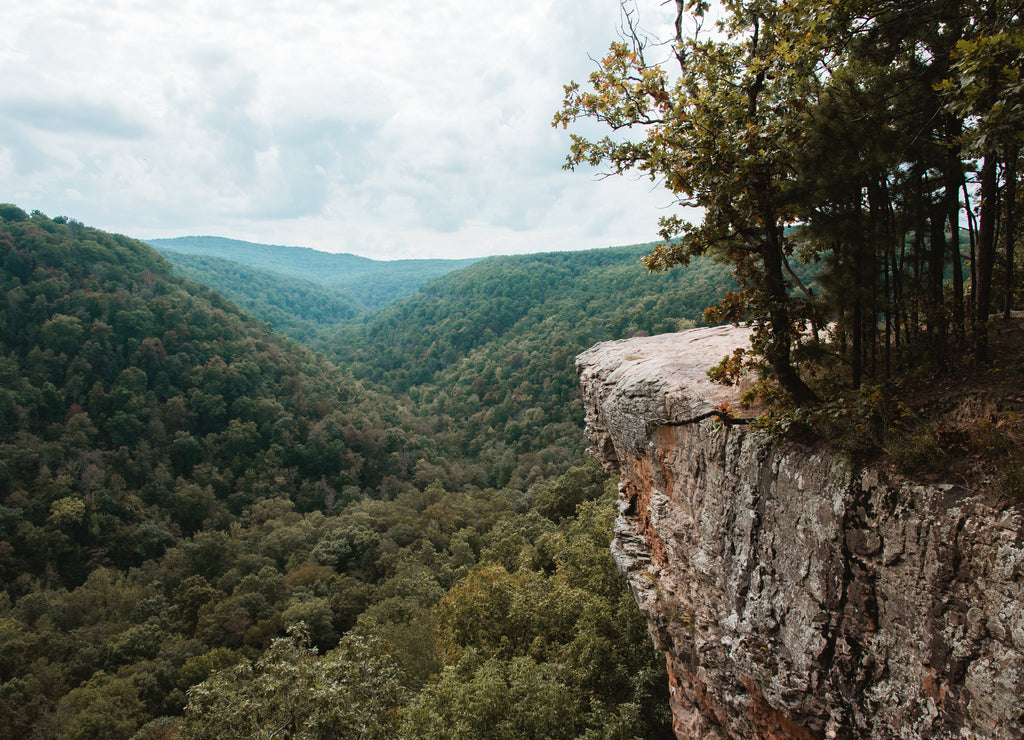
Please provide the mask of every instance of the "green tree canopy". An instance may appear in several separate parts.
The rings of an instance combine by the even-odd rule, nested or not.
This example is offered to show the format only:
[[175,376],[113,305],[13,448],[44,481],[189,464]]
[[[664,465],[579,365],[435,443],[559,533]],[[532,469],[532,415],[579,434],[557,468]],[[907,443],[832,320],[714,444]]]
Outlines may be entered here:
[[[613,174],[636,170],[660,182],[683,203],[703,209],[703,221],[693,225],[672,214],[660,220],[664,241],[644,260],[649,269],[662,270],[710,253],[730,264],[740,288],[708,315],[712,319],[750,322],[755,330],[753,350],[762,366],[799,403],[816,398],[795,365],[793,346],[818,342],[818,328],[833,324],[830,351],[847,362],[853,387],[867,374],[890,373],[896,359],[911,367],[923,349],[938,367],[950,361],[949,340],[970,341],[975,361],[986,362],[987,319],[993,302],[993,268],[1000,259],[1010,277],[1019,204],[1014,193],[1021,133],[1021,20],[1018,6],[1000,1],[962,3],[928,0],[908,4],[879,0],[730,0],[721,4],[722,19],[712,24],[704,0],[676,0],[677,30],[669,60],[651,62],[652,44],[629,12],[623,41],[613,44],[586,86],[570,83],[554,123],[565,127],[584,117],[605,124],[614,133],[596,140],[573,134],[566,167],[607,166]],[[797,257],[824,262],[818,285],[803,285],[792,265]],[[971,229],[970,280],[965,285],[960,228],[964,218]],[[1005,258],[996,251],[996,227],[1004,229]],[[1008,277],[1004,292],[1012,303],[1013,283]]]
[[283,732],[296,740],[326,740],[332,738],[392,738],[397,726],[397,709],[402,697],[396,669],[372,640],[349,635],[333,650],[321,656],[310,644],[302,626],[292,629],[288,637],[275,639],[269,649],[254,663],[247,661],[215,673],[202,683],[190,689],[186,717],[187,729],[196,740],[267,739],[281,737]]

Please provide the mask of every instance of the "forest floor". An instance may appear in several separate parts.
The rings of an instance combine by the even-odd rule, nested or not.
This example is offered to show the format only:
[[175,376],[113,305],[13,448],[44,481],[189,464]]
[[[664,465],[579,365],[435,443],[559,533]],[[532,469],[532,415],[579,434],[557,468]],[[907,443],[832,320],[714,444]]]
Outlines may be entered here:
[[990,324],[988,365],[979,365],[969,361],[966,352],[944,374],[906,386],[904,404],[915,412],[916,422],[886,446],[886,461],[893,469],[920,476],[927,480],[954,483],[978,493],[989,494],[998,505],[1024,506],[1024,312],[1016,312],[1009,320],[993,317]]

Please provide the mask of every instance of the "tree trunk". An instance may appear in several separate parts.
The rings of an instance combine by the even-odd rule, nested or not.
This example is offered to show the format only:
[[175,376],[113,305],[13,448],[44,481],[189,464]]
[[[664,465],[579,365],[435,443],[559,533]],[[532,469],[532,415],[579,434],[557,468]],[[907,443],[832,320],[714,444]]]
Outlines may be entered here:
[[[963,180],[963,169],[958,148],[950,147],[947,157],[944,175],[944,198],[950,232],[949,247],[953,280],[952,313],[953,331],[956,336],[962,338],[965,334],[964,281],[959,232],[959,221],[960,203],[958,194]],[[950,136],[954,139],[960,135],[962,124],[958,119],[950,124]]]
[[790,299],[786,288],[783,267],[783,247],[781,229],[777,223],[772,205],[769,185],[765,183],[759,187],[760,208],[765,228],[765,236],[760,249],[765,272],[764,277],[769,309],[770,333],[767,351],[767,358],[774,374],[782,386],[790,395],[796,404],[803,405],[815,402],[819,399],[804,382],[791,362],[792,331],[791,326],[792,319],[789,308]]
[[1008,153],[1005,169],[1005,175],[1006,191],[1005,195],[1006,211],[1005,222],[1006,242],[1006,262],[1004,292],[1004,318],[1009,320],[1013,304],[1013,294],[1015,287],[1014,265],[1015,255],[1016,223],[1016,193],[1017,167],[1019,152],[1019,148],[1015,147]]
[[974,358],[977,363],[984,364],[988,362],[987,322],[991,306],[991,289],[995,250],[995,231],[996,213],[999,207],[997,167],[997,158],[995,152],[987,152],[984,157],[981,173],[981,201],[977,250],[977,284],[975,288],[974,337]]
[[962,184],[964,200],[964,209],[967,217],[969,244],[969,260],[971,279],[971,292],[970,297],[971,315],[969,319],[973,325],[975,313],[974,307],[976,300],[977,272],[976,268],[977,264],[976,254],[977,232],[976,218],[972,209],[970,197],[965,177]]
[[944,367],[946,360],[946,344],[949,321],[944,303],[943,284],[946,249],[945,230],[946,212],[941,201],[932,213],[930,221],[931,232],[930,241],[928,279],[928,305],[927,328],[929,344],[932,354],[932,362],[939,368]]

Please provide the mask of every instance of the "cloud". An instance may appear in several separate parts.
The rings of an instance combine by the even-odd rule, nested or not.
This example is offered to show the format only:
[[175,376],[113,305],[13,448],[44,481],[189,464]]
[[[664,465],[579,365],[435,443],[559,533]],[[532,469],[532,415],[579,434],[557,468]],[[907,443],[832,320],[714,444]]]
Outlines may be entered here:
[[0,99],[0,116],[12,123],[47,132],[68,135],[79,135],[119,139],[137,139],[147,133],[147,128],[127,113],[117,109],[117,104],[103,104],[79,98],[58,100],[26,99]]
[[[387,257],[411,255],[456,256],[604,245],[650,239],[665,196],[630,181],[595,181],[585,173],[564,173],[560,168],[568,146],[567,134],[549,127],[566,82],[585,79],[614,36],[619,19],[618,0],[525,0],[505,5],[464,0],[349,2],[333,0],[225,0],[213,3],[143,1],[116,5],[97,0],[37,0],[8,12],[0,32],[0,72],[7,83],[0,106],[0,199],[141,237],[204,233]],[[643,17],[664,30],[670,20],[659,0],[639,0]]]

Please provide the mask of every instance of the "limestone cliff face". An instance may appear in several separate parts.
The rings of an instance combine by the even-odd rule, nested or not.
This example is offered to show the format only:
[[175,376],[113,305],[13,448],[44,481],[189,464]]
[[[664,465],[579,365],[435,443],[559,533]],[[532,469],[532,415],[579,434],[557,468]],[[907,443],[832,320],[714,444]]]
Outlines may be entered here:
[[760,432],[701,416],[722,402],[737,400],[738,391],[709,384],[704,372],[747,338],[740,330],[718,328],[599,344],[577,358],[593,452],[622,481],[613,553],[668,662],[676,735],[685,739],[766,738],[1022,738],[1024,731],[1024,521],[1018,512],[996,510],[962,488],[887,480],[878,470],[852,469],[841,457],[813,447],[773,443]]

